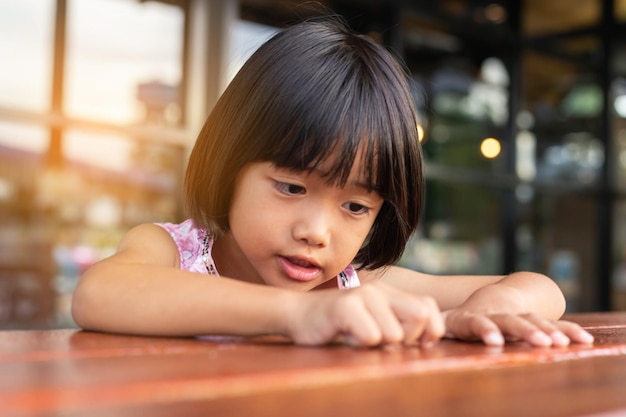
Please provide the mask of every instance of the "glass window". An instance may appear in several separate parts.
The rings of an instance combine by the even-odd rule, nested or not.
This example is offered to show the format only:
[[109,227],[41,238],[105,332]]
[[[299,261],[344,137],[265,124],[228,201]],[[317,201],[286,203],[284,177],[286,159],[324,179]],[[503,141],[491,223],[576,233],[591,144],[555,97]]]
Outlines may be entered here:
[[0,157],[3,153],[8,154],[12,152],[26,152],[36,154],[40,157],[47,150],[49,134],[47,129],[41,126],[37,125],[16,122],[0,121],[0,150],[1,148]]
[[626,310],[626,201],[622,199],[615,204],[614,222],[613,265],[613,293],[612,306],[614,310]]
[[[127,182],[129,187],[137,186],[165,193],[174,193],[182,162],[182,147],[145,140],[140,140],[123,135],[103,134],[71,129],[67,131],[64,138],[64,152],[70,165],[87,169],[94,173],[98,171],[107,172],[122,182]],[[173,213],[159,213],[156,218],[170,217]],[[98,152],[92,150],[97,148]],[[106,175],[101,178],[105,179]]]
[[[0,229],[14,227],[20,228],[30,219],[35,195],[36,177],[35,173],[39,171],[44,162],[44,153],[47,148],[48,136],[48,131],[41,126],[0,121],[0,214]],[[23,239],[23,235],[17,239]]]
[[544,183],[561,184],[566,183],[570,186],[593,186],[598,182],[605,157],[604,147],[599,137],[603,95],[600,85],[593,70],[585,68],[566,60],[528,51],[524,55],[524,77],[523,108],[527,110],[518,119],[518,125],[523,134],[532,139],[536,157],[536,176],[523,179],[535,179]]
[[[50,101],[51,59],[54,49],[55,0],[3,0],[0,4],[0,108],[7,108],[0,123],[0,326],[25,327],[71,325],[70,307],[71,293],[81,272],[94,262],[110,254],[118,244],[123,233],[136,224],[157,221],[177,221],[182,217],[180,191],[186,151],[177,137],[168,141],[176,130],[162,125],[178,125],[181,119],[179,87],[181,83],[184,12],[182,8],[158,2],[139,2],[132,0],[68,0],[68,14],[63,117],[58,118],[40,117],[32,124],[12,120],[12,110],[47,111]],[[51,143],[61,147],[65,162],[56,167],[46,163]],[[151,128],[111,130],[107,123],[159,125]],[[98,123],[81,120],[80,127],[73,122],[75,118],[90,119]],[[36,265],[31,262],[33,252],[39,257]]]
[[72,204],[76,205],[76,219],[66,219],[70,222],[84,223],[88,227],[118,227],[123,230],[140,223],[156,221],[172,221],[177,217],[178,203],[176,196],[181,186],[184,151],[183,147],[132,138],[121,135],[101,134],[73,129],[66,132],[63,143],[68,167],[61,183],[66,186],[62,189],[56,189],[51,186],[45,188],[57,193],[53,200],[60,210]]
[[[615,174],[615,180],[617,188],[622,192],[626,191],[626,115],[614,118],[613,127],[614,133],[613,137],[615,142],[615,167],[616,165]],[[626,96],[625,94],[621,100],[617,97],[615,99],[615,103],[616,107],[621,106],[620,101],[626,101]]]
[[139,2],[132,0],[75,0],[68,3],[68,25],[65,84],[65,104],[64,109],[68,116],[121,124],[142,123],[175,125],[181,121],[179,89],[182,75],[182,59],[184,14],[181,8],[154,2]]
[[[50,278],[52,274],[49,259],[49,254],[41,224],[33,209],[36,204],[39,177],[49,136],[47,129],[37,125],[0,121],[0,329],[8,326],[41,324],[46,322],[52,311]],[[33,262],[33,254],[36,254],[37,262]]]
[[2,68],[0,72],[0,106],[38,112],[43,112],[49,109],[51,92],[54,19],[54,8],[55,2],[51,0],[2,0],[0,4],[0,58]]
[[618,190],[622,192],[626,191],[626,68],[621,68],[617,65],[617,74],[612,84],[609,102],[612,117],[611,121],[612,125],[612,135],[615,153],[614,162],[615,169],[613,173],[615,183]]
[[490,171],[503,169],[502,155],[506,125],[508,118],[508,74],[501,60],[495,57],[490,57],[483,60],[478,69],[464,61],[446,62],[431,74],[428,81],[416,80],[417,84],[431,86],[426,93],[429,97],[429,103],[423,111],[431,115],[423,145],[426,162],[461,168],[469,168]]
[[502,266],[502,243],[500,239],[500,192],[481,186],[474,186],[467,184],[452,184],[439,181],[428,180],[426,186],[425,210],[419,234],[408,245],[400,264],[421,271],[434,274],[500,274]]
[[[63,153],[68,160],[79,163],[93,165],[102,168],[122,172],[131,169],[132,165],[131,156],[133,145],[130,138],[120,135],[85,133],[87,132],[70,129],[64,134],[63,148]],[[97,148],[97,152],[93,151]]]
[[556,281],[564,292],[568,302],[568,312],[592,309],[594,304],[594,279],[596,267],[596,255],[595,251],[597,208],[593,197],[589,195],[575,194],[560,194],[535,191],[525,186],[516,190],[516,196],[519,203],[519,220],[516,232],[516,241],[518,260],[517,270],[529,270],[544,273]]
[[618,22],[622,22],[626,21],[626,0],[615,0],[614,6],[614,10],[615,18]]
[[564,32],[591,26],[599,23],[599,19],[601,14],[601,5],[599,0],[525,0],[522,4],[522,33],[526,36],[530,37],[548,34]]

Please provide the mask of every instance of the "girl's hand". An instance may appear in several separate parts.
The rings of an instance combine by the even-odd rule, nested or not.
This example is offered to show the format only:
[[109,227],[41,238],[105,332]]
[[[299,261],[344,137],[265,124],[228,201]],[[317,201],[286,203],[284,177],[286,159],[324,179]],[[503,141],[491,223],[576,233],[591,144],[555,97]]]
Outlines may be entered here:
[[319,345],[337,341],[356,346],[375,346],[385,344],[418,344],[426,345],[434,343],[443,337],[445,329],[442,314],[433,298],[426,296],[417,296],[403,292],[381,282],[371,282],[354,289],[340,291],[335,289],[315,291],[299,294],[288,319],[288,334],[296,344]]
[[534,346],[541,347],[553,346],[558,347],[567,346],[571,342],[587,344],[593,343],[593,336],[587,332],[575,323],[561,320],[557,321],[545,319],[533,314],[479,314],[460,309],[444,312],[446,327],[446,337],[472,341],[481,341],[490,346],[501,346],[507,341],[524,341]]

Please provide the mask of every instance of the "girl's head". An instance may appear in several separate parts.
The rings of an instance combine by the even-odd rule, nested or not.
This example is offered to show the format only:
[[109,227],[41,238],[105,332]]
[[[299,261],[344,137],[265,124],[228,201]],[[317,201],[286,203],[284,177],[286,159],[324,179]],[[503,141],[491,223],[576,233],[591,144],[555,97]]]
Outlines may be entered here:
[[363,268],[376,268],[393,263],[401,256],[407,241],[418,225],[423,201],[422,163],[415,111],[405,72],[391,54],[368,37],[353,33],[337,21],[303,22],[280,32],[258,49],[241,69],[216,104],[199,135],[190,158],[185,181],[186,198],[191,217],[198,226],[205,227],[217,234],[229,232],[229,210],[236,176],[245,165],[252,162],[268,161],[279,167],[305,171],[322,168],[329,183],[340,187],[344,185],[357,155],[361,160],[368,186],[384,199],[384,204],[354,262]]

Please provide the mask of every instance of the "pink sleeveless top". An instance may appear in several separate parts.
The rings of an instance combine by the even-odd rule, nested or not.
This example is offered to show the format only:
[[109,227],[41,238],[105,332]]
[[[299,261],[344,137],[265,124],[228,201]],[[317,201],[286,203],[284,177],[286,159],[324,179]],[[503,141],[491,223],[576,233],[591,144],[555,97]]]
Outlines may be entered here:
[[[180,268],[183,270],[209,275],[220,276],[215,267],[211,253],[212,252],[213,236],[207,233],[204,229],[195,227],[192,220],[188,219],[183,222],[178,224],[170,223],[155,223],[159,226],[168,231],[177,246],[180,258]],[[357,287],[361,285],[354,267],[350,265],[337,276],[337,281],[339,289],[347,289]]]

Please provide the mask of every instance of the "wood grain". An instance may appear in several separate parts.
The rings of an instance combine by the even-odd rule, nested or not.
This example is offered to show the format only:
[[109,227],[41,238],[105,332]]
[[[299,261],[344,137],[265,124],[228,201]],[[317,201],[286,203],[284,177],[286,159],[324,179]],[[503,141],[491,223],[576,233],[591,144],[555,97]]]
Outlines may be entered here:
[[243,416],[324,416],[339,415],[378,416],[578,416],[626,411],[626,313],[595,313],[567,316],[587,327],[597,339],[593,346],[574,345],[566,348],[534,348],[522,343],[493,348],[479,344],[445,340],[430,349],[408,348],[356,349],[339,346],[316,348],[295,346],[278,337],[245,339],[233,337],[181,338],[156,338],[125,336],[69,330],[0,332],[0,416],[195,416],[214,415]]

